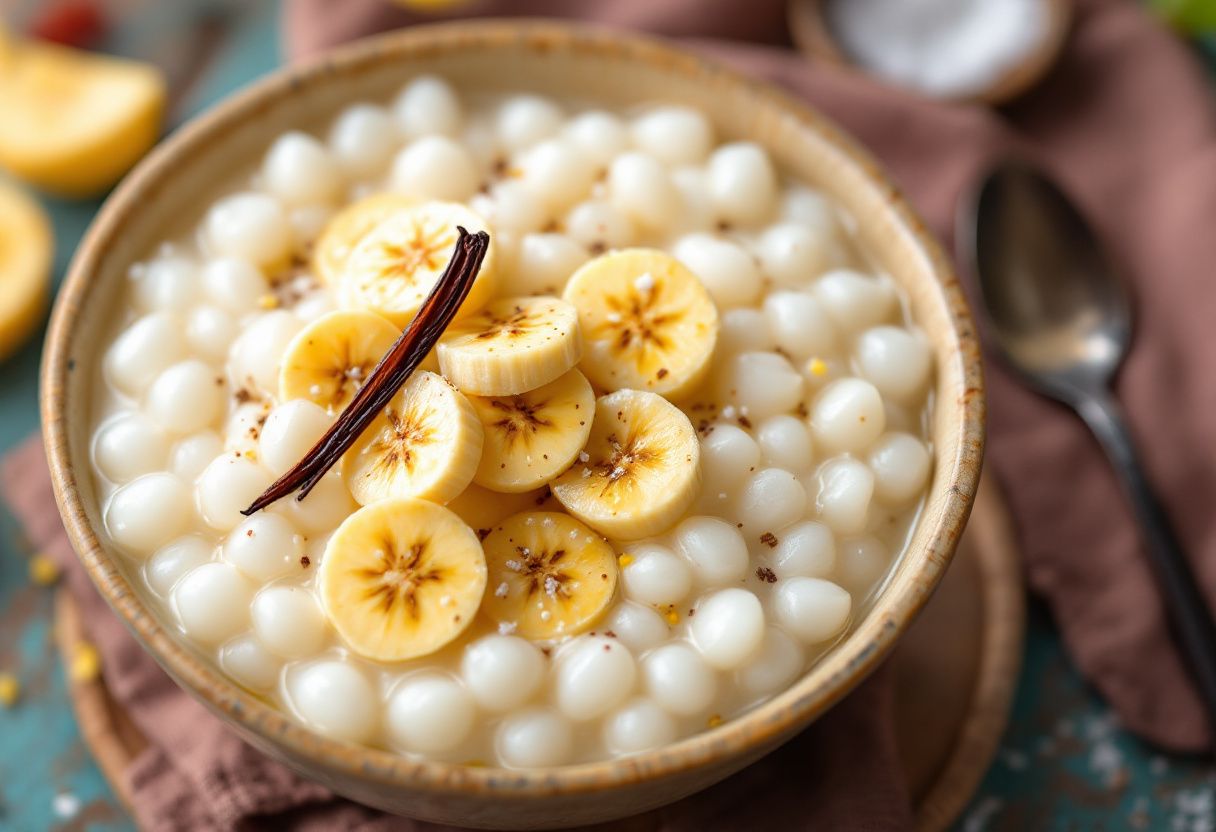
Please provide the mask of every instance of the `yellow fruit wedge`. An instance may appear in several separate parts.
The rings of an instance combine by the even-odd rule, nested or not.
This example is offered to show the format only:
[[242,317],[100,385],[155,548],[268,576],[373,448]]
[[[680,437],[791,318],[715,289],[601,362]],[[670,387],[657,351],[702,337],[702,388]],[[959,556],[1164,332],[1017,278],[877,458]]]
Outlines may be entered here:
[[53,252],[52,230],[45,212],[33,199],[14,186],[0,180],[0,359],[7,357],[21,345],[39,325],[46,305]]
[[71,197],[95,196],[116,182],[157,141],[166,101],[166,84],[159,70],[154,66],[43,43],[9,41],[0,43],[0,165],[22,179],[55,194]]

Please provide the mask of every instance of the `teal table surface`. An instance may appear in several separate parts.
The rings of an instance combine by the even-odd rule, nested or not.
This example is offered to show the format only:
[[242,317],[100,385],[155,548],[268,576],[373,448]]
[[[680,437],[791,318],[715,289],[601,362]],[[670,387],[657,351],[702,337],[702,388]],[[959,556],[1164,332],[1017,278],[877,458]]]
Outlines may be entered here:
[[[1032,601],[1025,658],[1010,724],[997,755],[977,794],[956,825],[961,832],[989,830],[1169,830],[1173,832],[1216,832],[1216,769],[1201,760],[1162,756],[1125,733],[1072,666],[1046,612]],[[0,512],[0,669],[16,673],[23,689],[20,702],[11,709],[0,708],[0,830],[92,830],[112,832],[134,828],[83,744],[71,712],[64,675],[51,635],[52,593],[31,583],[26,573],[29,550],[12,518]],[[275,3],[229,4],[237,16],[203,74],[191,85],[176,111],[187,114],[201,110],[248,81],[272,69],[279,61]],[[38,430],[37,374],[41,343],[36,339],[0,367],[0,453]],[[55,275],[59,279],[99,203],[46,201],[56,232]],[[138,53],[138,41],[156,21],[145,21],[114,44],[116,51]],[[1216,69],[1216,44],[1202,45],[1207,61]]]

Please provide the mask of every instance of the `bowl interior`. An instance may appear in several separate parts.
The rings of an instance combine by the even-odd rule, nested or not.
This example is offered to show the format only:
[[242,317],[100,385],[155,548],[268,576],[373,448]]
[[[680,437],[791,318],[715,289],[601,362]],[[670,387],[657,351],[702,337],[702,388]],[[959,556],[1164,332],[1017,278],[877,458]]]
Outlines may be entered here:
[[[982,445],[982,402],[977,348],[960,290],[939,250],[871,160],[833,127],[772,89],[653,41],[562,24],[479,23],[418,28],[356,44],[317,64],[277,73],[177,132],[132,174],[109,200],[79,251],[55,310],[44,368],[43,413],[53,478],[70,536],[95,582],[141,640],[175,678],[248,736],[261,737],[293,759],[317,762],[332,774],[445,790],[483,789],[520,796],[594,789],[651,778],[718,760],[751,757],[791,734],[842,696],[878,662],[931,592],[953,551],[974,494]],[[910,299],[912,316],[932,341],[937,367],[932,432],[936,460],[931,490],[907,551],[869,610],[845,639],[788,691],[722,728],[625,761],[589,764],[544,773],[506,772],[416,761],[320,738],[236,687],[180,643],[133,590],[125,562],[98,538],[101,522],[89,461],[91,394],[101,339],[110,333],[126,268],[197,218],[212,196],[246,173],[276,135],[286,129],[318,127],[355,100],[386,100],[412,76],[423,73],[440,73],[464,91],[534,90],[567,101],[617,107],[662,100],[689,103],[708,113],[723,137],[751,139],[766,145],[788,174],[826,191],[857,223],[859,241],[877,267],[894,277]]]

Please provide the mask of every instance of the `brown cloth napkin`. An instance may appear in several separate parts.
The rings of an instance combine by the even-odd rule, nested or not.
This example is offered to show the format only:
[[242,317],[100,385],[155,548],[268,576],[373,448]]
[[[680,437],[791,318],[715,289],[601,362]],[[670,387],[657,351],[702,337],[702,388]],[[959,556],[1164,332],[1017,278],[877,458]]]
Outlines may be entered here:
[[[777,81],[841,122],[881,157],[943,239],[950,239],[950,219],[960,190],[991,155],[1017,149],[1039,156],[1074,190],[1138,288],[1139,335],[1119,388],[1144,443],[1146,461],[1209,590],[1216,588],[1216,530],[1203,502],[1216,491],[1216,423],[1205,418],[1216,397],[1216,375],[1204,371],[1216,348],[1209,321],[1216,317],[1216,286],[1204,278],[1216,259],[1216,238],[1206,228],[1216,214],[1216,119],[1205,79],[1184,48],[1126,0],[1079,0],[1076,30],[1049,84],[1004,114],[933,103],[846,72],[811,66],[789,49],[781,0],[627,0],[591,4],[553,0],[485,1],[462,5],[460,14],[572,14],[682,38],[748,72]],[[1024,541],[1031,584],[1051,602],[1075,658],[1132,730],[1169,748],[1198,749],[1209,737],[1202,711],[1170,641],[1127,509],[1096,446],[1070,414],[1025,392],[997,368],[990,373],[991,461],[1005,482]],[[129,773],[139,825],[151,830],[299,829],[424,829],[430,826],[384,816],[330,795],[249,749],[170,682],[106,609],[72,556],[56,514],[40,449],[31,443],[8,458],[1,476],[7,498],[33,543],[59,557],[103,655],[106,683],[151,743]],[[788,746],[715,788],[626,824],[628,828],[666,830],[803,828],[898,831],[912,826],[908,797],[898,774],[891,720],[891,683],[882,671]],[[393,8],[383,0],[290,0],[285,8],[286,52],[297,57],[370,31],[430,19]]]

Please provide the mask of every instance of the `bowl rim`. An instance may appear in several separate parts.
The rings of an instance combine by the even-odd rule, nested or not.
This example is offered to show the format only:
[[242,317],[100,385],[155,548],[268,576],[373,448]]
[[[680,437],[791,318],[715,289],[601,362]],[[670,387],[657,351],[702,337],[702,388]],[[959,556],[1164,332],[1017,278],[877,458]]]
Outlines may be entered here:
[[[161,142],[114,190],[93,220],[73,258],[52,312],[42,364],[40,397],[45,446],[55,497],[71,543],[98,590],[143,646],[182,687],[243,732],[278,746],[290,755],[357,780],[456,796],[476,793],[505,800],[576,794],[662,779],[770,746],[815,719],[847,694],[879,664],[928,599],[950,561],[975,497],[983,455],[985,403],[978,341],[960,284],[941,247],[869,153],[823,116],[784,91],[659,38],[586,23],[530,19],[485,19],[428,24],[385,33],[347,44],[301,64],[285,66],[230,95]],[[74,370],[73,333],[92,288],[91,279],[147,191],[161,187],[180,158],[202,150],[210,138],[256,114],[260,108],[318,81],[380,60],[405,60],[483,47],[511,46],[543,51],[591,52],[625,62],[642,62],[660,73],[702,78],[709,75],[759,98],[817,134],[882,190],[888,210],[919,247],[936,281],[959,348],[957,357],[963,392],[952,406],[958,410],[958,450],[949,462],[940,499],[941,517],[902,592],[885,598],[833,651],[843,659],[837,672],[813,682],[809,673],[770,700],[716,727],[638,755],[553,768],[520,770],[411,759],[387,750],[324,737],[301,724],[291,715],[243,689],[175,639],[133,589],[91,525],[72,465],[67,412],[68,375]]]

